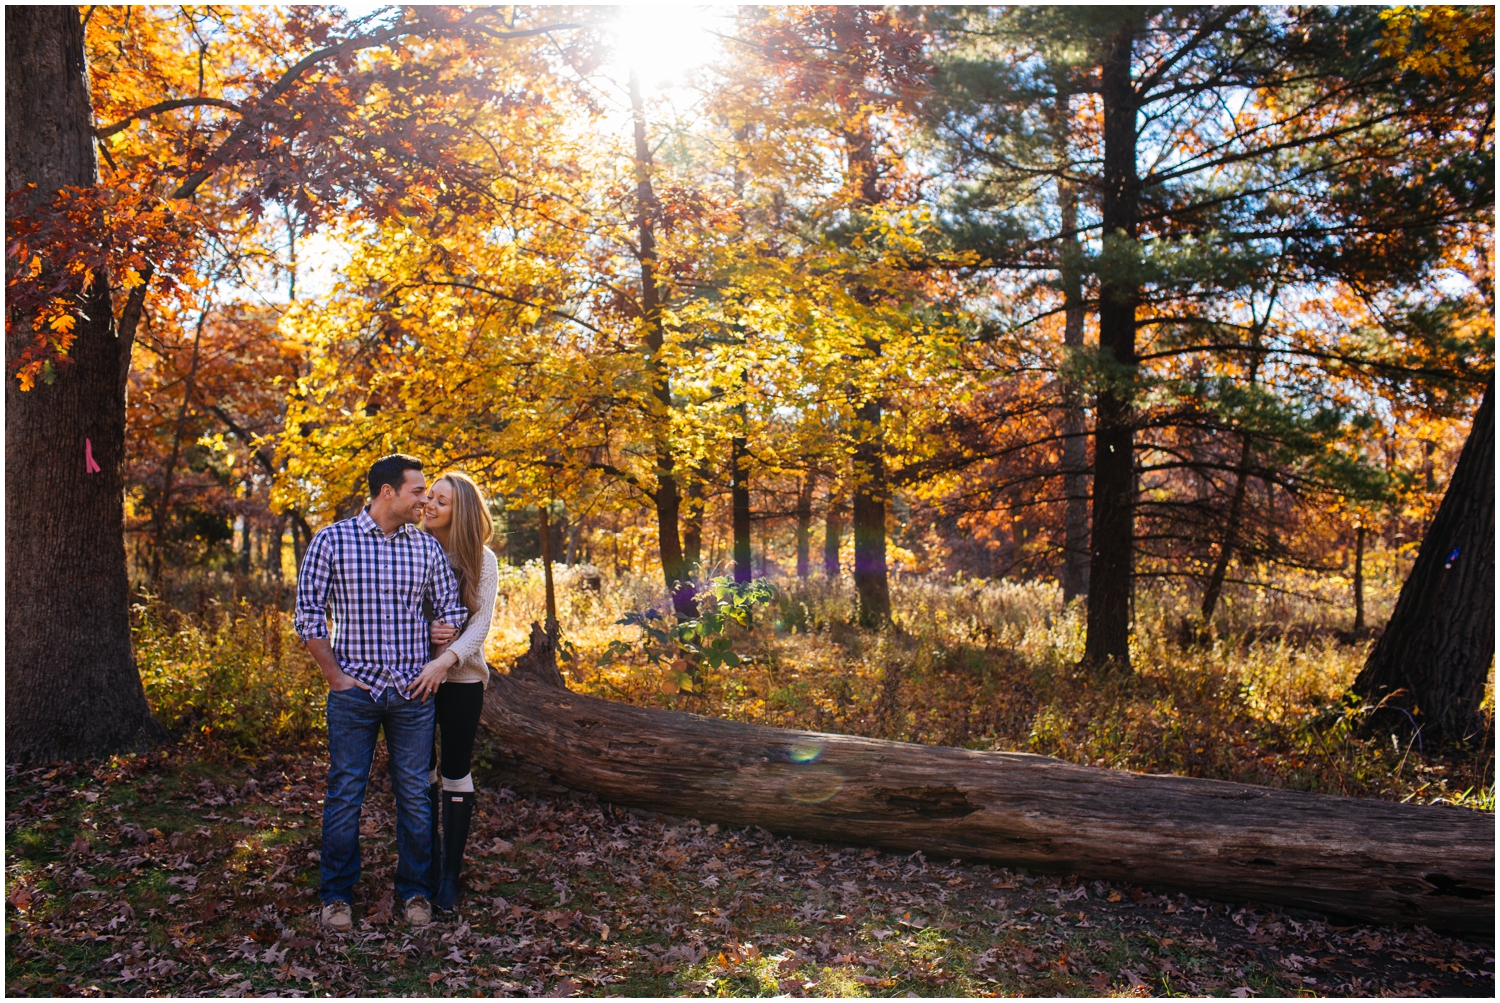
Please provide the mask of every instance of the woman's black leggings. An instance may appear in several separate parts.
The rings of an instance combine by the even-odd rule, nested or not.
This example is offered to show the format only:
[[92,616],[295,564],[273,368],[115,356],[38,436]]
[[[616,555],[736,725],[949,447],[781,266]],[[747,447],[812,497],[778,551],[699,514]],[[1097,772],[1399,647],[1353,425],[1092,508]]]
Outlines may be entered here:
[[435,710],[441,753],[441,776],[451,780],[458,780],[470,775],[473,747],[479,724],[483,703],[484,683],[457,683],[445,682],[439,687],[435,697]]

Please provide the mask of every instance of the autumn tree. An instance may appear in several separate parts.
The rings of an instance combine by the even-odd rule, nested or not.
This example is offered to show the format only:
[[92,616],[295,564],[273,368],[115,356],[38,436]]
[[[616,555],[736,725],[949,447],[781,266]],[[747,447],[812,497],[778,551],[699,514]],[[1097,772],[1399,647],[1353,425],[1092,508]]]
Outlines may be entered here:
[[[793,134],[822,133],[821,140],[834,145],[843,168],[835,198],[825,201],[818,214],[827,240],[857,253],[866,244],[862,235],[896,193],[899,157],[893,154],[891,116],[899,114],[926,74],[921,37],[910,20],[896,12],[857,7],[795,7],[747,15],[740,29],[746,55],[738,68],[739,87],[726,96],[726,114],[745,135],[753,128],[759,145],[784,142]],[[855,549],[854,574],[861,622],[874,626],[890,619],[886,556],[887,508],[891,489],[885,429],[890,402],[876,382],[855,378],[848,381],[849,412],[843,424],[853,450],[848,478]],[[861,369],[881,368],[886,347],[876,325],[847,357],[851,377]],[[857,269],[848,271],[849,295],[857,307],[878,311],[884,295],[873,275],[861,278]],[[781,163],[810,168],[807,140],[792,143]]]
[[[491,10],[409,9],[349,23],[337,9],[211,11],[212,29],[187,42],[196,25],[134,8],[89,8],[88,37],[113,32],[130,71],[97,81],[90,101],[85,30],[74,7],[18,12],[7,18],[8,66],[8,116],[36,127],[10,131],[7,146],[7,281],[7,441],[10,463],[40,485],[55,485],[56,504],[44,525],[28,525],[19,508],[8,509],[8,698],[15,717],[6,756],[23,761],[101,753],[154,737],[130,651],[123,539],[122,484],[126,375],[131,350],[148,298],[192,286],[194,249],[215,224],[215,214],[256,216],[276,199],[294,204],[309,227],[330,216],[365,212],[375,216],[464,201],[470,196],[464,165],[446,153],[463,127],[439,113],[444,94],[464,91],[462,82],[433,86],[443,73],[441,40],[467,38],[486,46],[539,29],[513,28]],[[100,184],[93,153],[96,138],[108,139],[109,177]],[[409,45],[436,46],[434,60],[389,57]]]
[[[154,309],[138,331],[127,403],[127,533],[138,539],[137,571],[156,579],[165,567],[215,562],[247,573],[257,564],[278,578],[281,573],[281,541],[288,518],[270,508],[270,488],[276,471],[270,443],[281,431],[287,390],[300,374],[300,350],[276,334],[277,312],[265,306],[201,301],[185,310]],[[227,549],[237,520],[241,527],[239,552],[231,555]],[[305,543],[301,525],[292,521],[293,537]],[[251,553],[258,536],[265,555]]]
[[[155,740],[162,732],[150,716],[131,650],[121,504],[125,390],[131,343],[115,330],[109,275],[55,276],[62,262],[7,256],[8,283],[32,269],[80,305],[81,318],[61,313],[42,330],[68,332],[68,366],[61,379],[49,372],[27,391],[13,374],[6,381],[7,524],[7,702],[12,710],[6,757],[31,761],[125,747]],[[47,205],[61,188],[90,189],[97,181],[92,112],[79,13],[73,6],[11,8],[6,14],[7,102],[6,182],[8,247],[17,239],[16,220]],[[7,318],[7,362],[13,372],[33,343],[38,306],[22,307],[13,300]],[[30,490],[15,490],[24,479]]]

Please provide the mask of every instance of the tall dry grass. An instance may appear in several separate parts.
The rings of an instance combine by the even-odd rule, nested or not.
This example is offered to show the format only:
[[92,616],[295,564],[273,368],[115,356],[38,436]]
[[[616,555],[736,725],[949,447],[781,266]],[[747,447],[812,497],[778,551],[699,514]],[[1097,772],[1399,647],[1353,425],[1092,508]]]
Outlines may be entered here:
[[[787,584],[747,630],[733,629],[741,666],[705,670],[702,693],[665,694],[660,671],[639,656],[598,664],[610,641],[635,641],[637,630],[616,623],[628,612],[666,603],[654,579],[594,577],[585,569],[557,567],[554,575],[570,685],[597,696],[771,725],[984,749],[1028,751],[1104,767],[1209,777],[1311,791],[1493,808],[1492,758],[1486,752],[1437,754],[1388,735],[1359,737],[1357,710],[1342,699],[1374,641],[1347,633],[1348,613],[1317,594],[1324,581],[1286,582],[1279,592],[1232,589],[1207,638],[1182,628],[1197,598],[1168,584],[1143,587],[1136,600],[1132,674],[1103,677],[1077,668],[1085,636],[1082,604],[1064,604],[1055,584],[900,576],[892,581],[894,624],[881,632],[854,627],[855,597],[848,581]],[[210,600],[196,612],[180,613],[155,600],[136,607],[137,658],[153,709],[168,726],[238,747],[317,740],[322,730],[322,681],[280,609]],[[530,623],[544,610],[543,575],[537,563],[503,568],[487,657],[501,668],[525,649]],[[1377,624],[1387,616],[1400,583],[1395,569],[1370,584],[1370,616]]]
[[[660,598],[658,589],[634,580],[606,585],[598,595],[561,585],[559,615],[564,637],[577,648],[569,669],[573,685],[594,695],[766,724],[974,748],[1028,751],[1104,767],[1200,776],[1344,795],[1493,806],[1492,764],[1486,753],[1431,755],[1390,736],[1358,737],[1358,710],[1343,698],[1374,640],[1347,633],[1345,611],[1330,608],[1310,587],[1271,593],[1237,589],[1206,639],[1182,628],[1197,598],[1171,586],[1143,587],[1137,599],[1132,674],[1105,677],[1077,668],[1084,641],[1084,608],[1065,604],[1056,585],[905,576],[893,582],[894,629],[870,632],[853,626],[855,597],[849,583],[814,580],[788,587],[735,642],[748,661],[740,667],[708,670],[702,694],[664,694],[659,671],[639,658],[598,666],[593,659],[614,638],[633,639],[634,630],[613,625],[619,614]],[[541,605],[540,574],[517,568],[502,599],[491,650],[501,659],[524,648],[525,628]],[[1370,597],[1372,617],[1386,617],[1397,588],[1376,586]]]

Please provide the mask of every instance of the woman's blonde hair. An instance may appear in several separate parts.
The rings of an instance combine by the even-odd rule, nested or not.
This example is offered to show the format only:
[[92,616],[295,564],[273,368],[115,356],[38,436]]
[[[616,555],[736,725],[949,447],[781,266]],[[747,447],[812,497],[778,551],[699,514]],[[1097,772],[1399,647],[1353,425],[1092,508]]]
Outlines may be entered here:
[[493,535],[493,522],[483,496],[474,480],[463,471],[447,471],[438,480],[448,480],[453,494],[453,516],[448,538],[449,544],[448,557],[457,575],[464,604],[472,615],[476,611],[483,598],[479,595],[480,581],[484,569],[483,550]]

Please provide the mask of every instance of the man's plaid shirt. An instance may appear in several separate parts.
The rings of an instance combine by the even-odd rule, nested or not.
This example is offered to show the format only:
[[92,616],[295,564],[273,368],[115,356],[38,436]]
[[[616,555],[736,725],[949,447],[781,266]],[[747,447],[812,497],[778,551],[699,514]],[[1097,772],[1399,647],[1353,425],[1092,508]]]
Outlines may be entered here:
[[462,628],[469,614],[460,601],[457,578],[437,540],[409,523],[387,537],[366,511],[318,531],[307,549],[299,574],[294,629],[304,639],[329,637],[328,618],[334,621],[332,649],[344,672],[373,687],[376,693],[389,684],[406,694],[430,655],[429,620],[424,614],[424,599],[435,620]]

